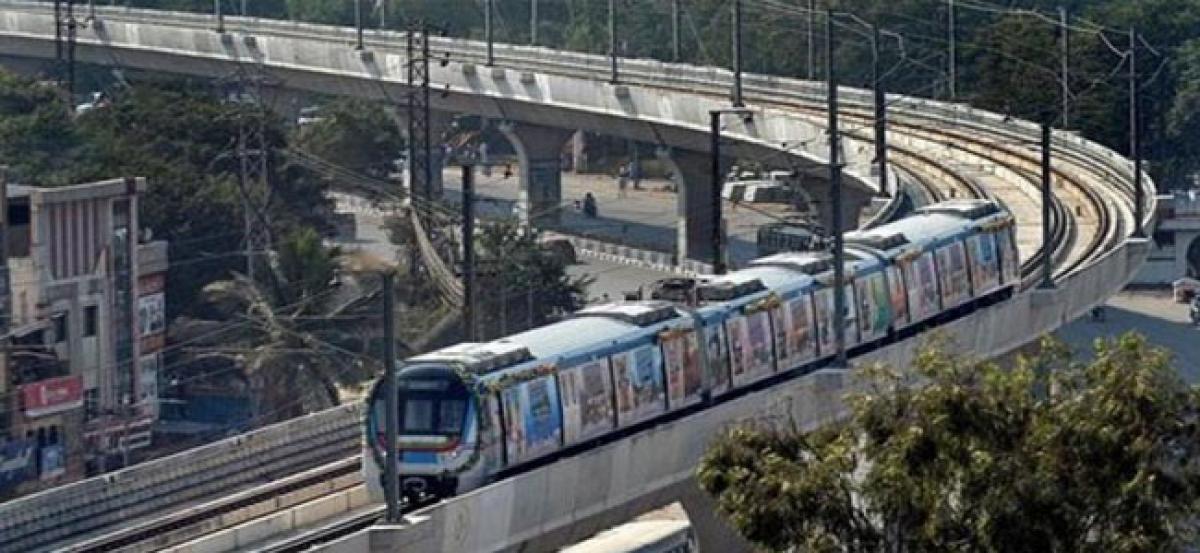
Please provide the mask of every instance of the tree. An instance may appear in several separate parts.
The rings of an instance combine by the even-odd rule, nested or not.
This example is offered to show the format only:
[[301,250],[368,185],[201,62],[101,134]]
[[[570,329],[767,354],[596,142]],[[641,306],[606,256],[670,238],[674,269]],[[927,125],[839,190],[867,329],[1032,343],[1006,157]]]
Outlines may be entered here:
[[1196,425],[1200,394],[1180,382],[1165,351],[1149,347],[1143,338],[1132,334],[1096,344],[1094,362],[1072,363],[1061,346],[1049,344],[1044,354],[1022,359],[1011,369],[949,355],[935,345],[920,351],[909,376],[884,368],[867,369],[868,391],[849,397],[850,415],[845,423],[805,433],[795,429],[739,428],[721,437],[705,456],[698,474],[702,487],[717,498],[719,509],[746,538],[767,548],[829,551],[1179,551],[1195,537],[1195,510],[1200,493],[1200,430]]
[[346,98],[334,100],[322,108],[320,121],[300,129],[296,140],[297,146],[322,159],[335,160],[339,166],[378,179],[386,179],[394,169],[392,162],[400,155],[405,145],[398,121],[378,103]]
[[[279,242],[278,260],[262,278],[255,282],[238,273],[230,279],[214,282],[204,287],[208,319],[185,321],[187,328],[175,334],[189,337],[196,346],[189,363],[239,367],[264,422],[289,418],[305,411],[340,404],[339,386],[359,385],[376,373],[381,334],[378,281],[361,275],[339,274],[339,250],[322,247],[320,237],[310,229],[295,232]],[[246,329],[235,333],[213,332],[232,321],[243,323]]]

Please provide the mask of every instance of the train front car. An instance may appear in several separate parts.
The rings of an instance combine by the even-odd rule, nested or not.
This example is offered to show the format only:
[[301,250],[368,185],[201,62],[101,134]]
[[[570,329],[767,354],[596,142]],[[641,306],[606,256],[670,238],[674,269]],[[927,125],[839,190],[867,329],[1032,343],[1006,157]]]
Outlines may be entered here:
[[[413,501],[449,496],[478,486],[484,477],[480,462],[480,410],[475,374],[495,363],[503,363],[529,356],[527,351],[499,351],[495,345],[464,343],[407,360],[397,372],[398,470],[401,495]],[[386,403],[384,379],[379,379],[369,398],[363,461],[364,479],[373,500],[384,501],[383,480],[386,452]]]

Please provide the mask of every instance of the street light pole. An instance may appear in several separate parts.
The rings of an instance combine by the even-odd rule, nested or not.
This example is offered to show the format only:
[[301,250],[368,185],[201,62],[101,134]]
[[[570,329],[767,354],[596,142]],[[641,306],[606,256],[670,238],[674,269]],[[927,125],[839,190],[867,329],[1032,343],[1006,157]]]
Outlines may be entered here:
[[713,274],[718,275],[725,274],[724,249],[722,228],[722,194],[723,180],[720,168],[720,152],[721,130],[720,126],[721,110],[711,110],[710,117],[711,163],[710,167],[711,187],[710,195],[711,209],[711,236],[713,252],[712,256]]
[[872,84],[874,101],[875,137],[876,160],[878,168],[879,186],[879,197],[888,197],[887,137],[886,132],[886,99],[879,69],[880,56],[879,51],[880,33],[878,25],[872,23]]
[[619,77],[618,73],[616,15],[616,0],[609,0],[608,5],[609,50],[611,70],[610,82],[616,84]]
[[743,65],[742,44],[742,4],[741,0],[733,0],[732,5],[732,21],[733,33],[732,40],[734,79],[734,85],[732,101],[732,105],[736,107],[740,107],[744,106],[743,99],[742,76]]
[[672,61],[676,62],[680,62],[680,34],[681,12],[680,0],[672,0],[671,8],[672,24]]
[[[223,0],[214,0],[214,13],[216,21],[216,33],[224,33],[224,23],[221,2]],[[57,2],[56,4],[56,10],[57,8]]]
[[494,0],[485,0],[485,28],[486,50],[486,66],[494,66],[494,61],[493,6]]
[[1144,197],[1142,169],[1142,159],[1140,145],[1140,112],[1136,62],[1136,32],[1132,27],[1129,31],[1129,53],[1130,59],[1128,76],[1129,100],[1130,150],[1130,155],[1134,163],[1135,220],[1132,236],[1136,238],[1144,237],[1143,223]]
[[536,46],[538,42],[538,26],[539,22],[538,11],[538,0],[530,0],[530,45]]
[[956,82],[957,78],[956,55],[956,29],[955,0],[947,0],[948,10],[948,42],[949,46],[948,55],[948,84],[949,96],[952,101],[957,98],[957,89]]
[[1041,127],[1041,180],[1042,188],[1041,192],[1042,214],[1042,246],[1043,250],[1042,269],[1042,280],[1038,288],[1049,289],[1054,288],[1054,283],[1052,279],[1052,256],[1048,255],[1050,251],[1051,231],[1050,227],[1052,195],[1051,152],[1051,126],[1047,123],[1043,123]]
[[357,37],[356,50],[363,50],[364,48],[363,27],[362,0],[354,0],[356,32]]
[[844,283],[844,247],[842,233],[842,205],[840,149],[840,140],[838,130],[838,90],[837,75],[834,68],[834,51],[836,46],[833,21],[834,14],[832,10],[828,10],[826,20],[826,41],[825,64],[827,83],[829,150],[829,170],[831,209],[831,231],[833,240],[834,304],[834,333],[836,345],[835,367],[846,367],[845,327],[846,303]]
[[398,522],[400,518],[400,507],[398,470],[398,454],[397,447],[399,426],[396,372],[394,314],[394,275],[389,271],[382,275],[383,315],[384,342],[383,346],[385,411],[385,438],[384,442],[385,452],[384,489],[387,508],[386,519],[390,522]]

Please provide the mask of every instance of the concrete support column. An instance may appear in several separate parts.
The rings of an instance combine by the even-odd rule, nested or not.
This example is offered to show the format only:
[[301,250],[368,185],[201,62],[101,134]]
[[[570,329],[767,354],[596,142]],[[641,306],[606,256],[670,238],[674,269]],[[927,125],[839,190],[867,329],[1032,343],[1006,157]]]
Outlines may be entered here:
[[562,148],[575,131],[566,129],[503,121],[497,128],[511,143],[518,157],[520,176],[520,188],[518,202],[521,226],[555,224],[560,220],[560,208],[562,201]]
[[[711,173],[711,160],[708,154],[691,151],[661,148],[656,151],[657,158],[668,167],[677,192],[677,242],[676,253],[681,261],[686,258],[708,263],[712,262],[712,218],[713,214],[712,195],[714,185]],[[732,158],[723,157],[721,161],[721,174],[725,174],[732,163]]]
[[586,172],[588,168],[586,134],[584,130],[580,130],[575,132],[572,138],[572,169],[576,174]]
[[694,478],[683,485],[680,500],[688,516],[700,553],[738,553],[755,551],[753,545],[736,532],[717,511],[716,501],[699,487]]
[[[443,147],[443,142],[454,121],[455,114],[450,112],[431,110],[430,115],[430,141],[431,145],[430,158],[432,168],[431,175],[431,194],[436,199],[442,198],[444,188],[443,175],[443,170],[447,161]],[[408,124],[402,108],[400,113],[388,110],[399,129],[407,142]],[[404,185],[406,190],[411,189],[411,176],[406,168]]]

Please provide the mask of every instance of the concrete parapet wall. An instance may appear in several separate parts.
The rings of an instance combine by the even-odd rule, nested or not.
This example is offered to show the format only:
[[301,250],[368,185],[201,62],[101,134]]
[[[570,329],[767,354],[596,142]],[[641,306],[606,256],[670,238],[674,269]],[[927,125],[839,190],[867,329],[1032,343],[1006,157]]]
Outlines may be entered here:
[[634,247],[591,238],[577,236],[557,231],[543,233],[544,239],[560,239],[567,240],[575,250],[576,254],[653,270],[685,276],[695,276],[701,274],[711,274],[711,264],[685,259],[682,264],[678,263],[678,256],[673,253]]
[[356,453],[362,413],[361,404],[353,404],[317,413],[188,450],[177,454],[0,504],[0,550],[24,550],[93,529],[161,513],[162,509],[236,489],[250,483],[299,471],[306,460],[316,465]]

